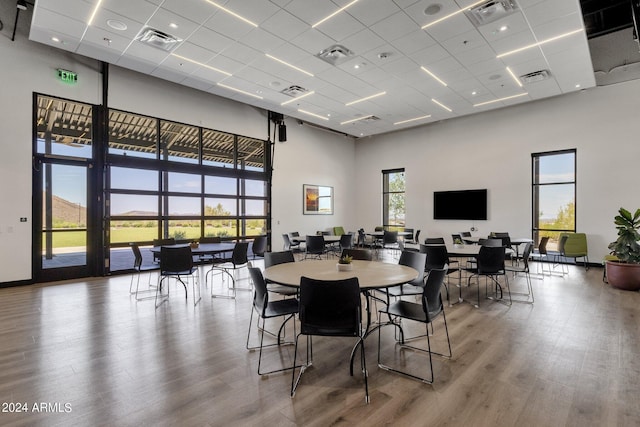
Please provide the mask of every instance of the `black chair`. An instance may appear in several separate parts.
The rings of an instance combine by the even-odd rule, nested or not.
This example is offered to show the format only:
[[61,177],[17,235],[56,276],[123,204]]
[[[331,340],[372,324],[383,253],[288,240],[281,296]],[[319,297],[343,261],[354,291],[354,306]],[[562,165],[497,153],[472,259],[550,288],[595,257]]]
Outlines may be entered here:
[[418,271],[418,276],[413,280],[407,283],[401,285],[390,287],[385,290],[381,289],[387,296],[387,304],[389,304],[389,296],[398,297],[413,295],[419,295],[422,293],[424,284],[424,274],[427,257],[424,253],[409,251],[403,251],[400,255],[398,264],[410,267]]
[[495,238],[488,238],[486,239],[479,239],[478,244],[482,246],[495,247],[503,247],[503,243],[501,239]]
[[[140,300],[148,298],[154,298],[151,296],[144,298],[139,297],[140,292],[152,292],[154,289],[150,289],[143,291],[139,291],[140,275],[144,272],[149,272],[149,287],[151,287],[151,271],[157,270],[157,266],[147,266],[143,265],[143,257],[138,245],[135,243],[129,243],[130,246],[134,255],[134,274],[132,274],[130,284],[130,293],[135,295],[136,300]],[[136,288],[133,292],[133,286],[134,276],[137,278]]]
[[349,233],[350,234],[343,234],[340,236],[339,247],[340,251],[344,250],[345,249],[349,249],[353,248],[353,235]]
[[[447,278],[449,274],[457,273],[458,277],[458,285],[461,286],[461,269],[457,260],[450,260],[447,249],[445,245],[420,245],[420,252],[426,253],[426,260],[425,271],[429,272],[432,270],[436,270],[445,269]],[[450,289],[448,284],[445,280],[445,288],[447,295],[448,304],[450,305]]]
[[[211,294],[212,298],[236,298],[236,289],[247,290],[251,290],[251,288],[240,288],[236,287],[236,280],[235,273],[241,269],[248,266],[248,250],[249,242],[236,242],[230,258],[222,258],[212,265],[212,268],[207,272],[207,276],[210,273],[214,274],[214,271],[218,271],[223,274],[223,286],[224,284],[224,275],[228,276],[231,280],[231,286],[226,287],[231,290],[231,294],[227,293],[219,294],[214,294],[213,282],[211,288]],[[205,275],[205,282],[207,279]]]
[[404,237],[404,242],[407,243],[415,243],[414,236],[414,229],[412,228],[404,228],[403,232],[407,233],[409,234],[405,234]]
[[[299,308],[298,300],[295,298],[291,298],[274,301],[269,301],[269,295],[263,275],[259,268],[251,267],[248,270],[253,283],[254,289],[253,308],[251,312],[246,348],[252,350],[259,348],[258,375],[264,375],[294,368],[293,366],[262,372],[261,367],[263,347],[281,346],[281,335],[288,320],[293,319]],[[276,336],[277,340],[275,344],[264,345],[264,335],[266,331],[265,327],[266,319],[274,318],[276,317],[285,317],[277,333],[278,334],[269,334]],[[260,342],[259,346],[250,346],[250,335],[252,327],[254,310],[258,314],[257,327],[260,337]],[[294,337],[295,335],[295,322],[293,322],[294,328]],[[262,325],[259,324],[262,319]]]
[[[295,258],[292,251],[273,252],[266,252],[264,255],[265,269],[275,265],[292,262],[295,262]],[[267,289],[272,292],[285,296],[292,296],[298,294],[298,289],[288,286],[272,283],[267,280]]]
[[[426,383],[433,383],[434,377],[433,370],[432,353],[447,358],[451,358],[452,354],[445,313],[441,295],[441,288],[444,281],[446,270],[433,269],[429,273],[421,295],[421,303],[416,303],[404,300],[395,301],[383,309],[379,310],[379,318],[384,314],[389,315],[390,321],[378,327],[378,366],[383,369],[413,378]],[[430,374],[429,378],[416,375],[382,363],[381,358],[381,331],[383,327],[392,324],[399,332],[398,342],[402,350],[407,349],[428,353],[429,357]],[[403,319],[418,322],[425,324],[426,333],[422,335],[427,337],[427,349],[405,344],[404,332],[399,320]],[[448,354],[438,353],[431,350],[430,336],[428,329],[429,324],[433,325],[433,321],[442,314],[448,346]],[[401,356],[401,360],[406,359]]]
[[322,235],[307,235],[305,243],[306,246],[304,259],[311,257],[318,259],[322,259],[322,257],[326,252],[324,236]]
[[[175,238],[164,238],[162,239],[153,239],[153,246],[156,247],[167,246],[176,244]],[[155,262],[159,262],[160,260],[160,254],[158,253],[154,253],[154,256],[153,261]]]
[[286,251],[300,251],[300,243],[298,242],[293,242],[290,238],[288,234],[282,234],[283,239],[284,243],[283,250]]
[[446,243],[445,242],[444,238],[440,237],[435,238],[431,238],[427,237],[424,242],[425,245],[435,244],[439,245],[443,245]]
[[382,249],[390,249],[394,253],[399,250],[398,239],[398,231],[391,231],[383,230]]
[[259,236],[254,238],[252,246],[252,252],[254,261],[258,257],[264,258],[264,254],[267,249],[267,236]]
[[373,255],[371,251],[366,249],[344,248],[341,254],[341,258],[348,256],[352,257],[353,260],[357,260],[372,261],[373,259]]
[[296,337],[294,355],[294,365],[297,360],[298,343],[301,335],[305,335],[307,339],[307,354],[306,363],[301,366],[297,381],[294,367],[292,376],[291,397],[294,397],[302,375],[306,368],[311,365],[313,359],[312,336],[324,336],[353,337],[357,338],[356,346],[360,345],[361,353],[361,365],[364,376],[365,394],[365,401],[369,403],[368,383],[365,357],[364,336],[365,331],[362,326],[362,319],[361,298],[359,284],[357,277],[334,281],[326,281],[313,279],[302,276],[300,284],[300,307],[299,312],[300,332]]
[[[162,297],[162,285],[165,279],[173,277],[185,287],[185,300],[187,297],[187,285],[183,279],[187,279],[191,276],[194,296],[194,306],[201,300],[198,268],[194,267],[191,249],[189,246],[167,247],[162,245],[160,253],[160,275],[161,279],[156,290],[156,296],[155,300],[156,308],[161,304],[168,300],[169,292],[168,284],[166,297]],[[196,299],[196,285],[197,283],[198,294]],[[157,297],[161,296],[159,304]]]
[[[509,285],[508,276],[505,269],[505,248],[501,246],[482,246],[476,258],[476,268],[471,270],[471,274],[468,279],[469,285],[472,278],[481,276],[485,276],[485,294],[487,294],[487,280],[491,280],[495,284],[496,294],[500,292],[500,299],[502,299],[502,287],[497,278],[502,275],[505,279],[506,288],[509,293],[509,300],[508,304],[511,305],[511,295]],[[475,307],[479,307],[480,297],[480,285],[478,281],[478,303]]]
[[[549,240],[549,236],[543,236],[540,240],[537,250],[532,252],[531,258],[539,262],[538,266],[538,270],[544,277],[544,265],[543,261],[546,261],[548,256],[546,247]],[[551,270],[549,268],[549,274],[551,274]]]
[[524,295],[528,298],[525,300],[520,300],[514,299],[513,302],[520,302],[532,304],[534,303],[534,298],[530,274],[529,265],[529,261],[530,255],[532,251],[533,244],[528,242],[525,246],[522,257],[522,266],[518,265],[517,266],[511,265],[512,266],[506,265],[505,267],[506,271],[514,273],[514,275],[518,273],[523,273],[527,284],[527,288],[528,292]]

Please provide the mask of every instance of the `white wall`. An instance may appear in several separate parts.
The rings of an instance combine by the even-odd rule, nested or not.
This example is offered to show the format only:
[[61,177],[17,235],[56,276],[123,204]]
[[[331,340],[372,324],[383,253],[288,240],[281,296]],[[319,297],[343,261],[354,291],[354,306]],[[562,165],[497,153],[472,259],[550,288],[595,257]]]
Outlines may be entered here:
[[[606,87],[601,87],[550,99],[361,140],[356,143],[358,178],[356,190],[358,211],[357,216],[364,227],[370,229],[380,223],[380,191],[381,170],[396,167],[405,167],[407,180],[407,225],[422,230],[422,236],[448,236],[452,233],[478,227],[477,235],[485,235],[492,231],[508,231],[513,236],[531,236],[531,153],[577,148],[577,231],[587,233],[591,262],[599,262],[607,252],[606,246],[616,235],[612,219],[620,206],[635,210],[640,204],[636,180],[640,146],[637,140],[640,81],[633,81]],[[432,206],[433,191],[469,189],[486,187],[489,191],[489,219],[485,221],[434,221]]]
[[[34,92],[95,104],[101,104],[101,77],[98,63],[90,59],[34,43],[19,36],[14,43],[5,34],[0,35],[0,55],[3,59],[3,65],[0,69],[1,94],[0,99],[0,204],[0,283],[31,280],[32,225],[32,121]],[[353,209],[354,143],[352,139],[306,126],[299,127],[294,120],[288,120],[288,142],[276,144],[276,167],[273,180],[273,248],[282,248],[281,233],[297,230],[305,234],[337,225],[352,226]],[[110,68],[109,107],[263,139],[268,139],[267,113],[263,110],[113,66]],[[336,214],[329,216],[302,216],[302,183],[334,186]],[[70,85],[60,82],[54,74],[58,67],[78,72],[79,84]],[[20,217],[27,217],[28,223],[19,222]]]

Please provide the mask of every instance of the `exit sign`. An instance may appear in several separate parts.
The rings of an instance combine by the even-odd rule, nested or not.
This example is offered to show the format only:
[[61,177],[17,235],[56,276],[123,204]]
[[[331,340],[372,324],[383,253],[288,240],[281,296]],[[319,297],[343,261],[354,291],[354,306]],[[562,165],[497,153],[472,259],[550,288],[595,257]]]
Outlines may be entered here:
[[57,69],[57,74],[58,78],[64,82],[69,83],[77,83],[78,77],[76,73],[74,72],[62,69]]

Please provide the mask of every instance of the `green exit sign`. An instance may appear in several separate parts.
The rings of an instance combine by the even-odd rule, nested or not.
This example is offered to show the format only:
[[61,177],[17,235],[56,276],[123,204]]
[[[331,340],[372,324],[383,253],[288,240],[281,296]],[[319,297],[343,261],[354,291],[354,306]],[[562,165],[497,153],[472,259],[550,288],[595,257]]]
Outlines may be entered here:
[[58,78],[64,82],[69,83],[77,83],[78,77],[76,73],[74,72],[62,69],[57,69],[57,74]]

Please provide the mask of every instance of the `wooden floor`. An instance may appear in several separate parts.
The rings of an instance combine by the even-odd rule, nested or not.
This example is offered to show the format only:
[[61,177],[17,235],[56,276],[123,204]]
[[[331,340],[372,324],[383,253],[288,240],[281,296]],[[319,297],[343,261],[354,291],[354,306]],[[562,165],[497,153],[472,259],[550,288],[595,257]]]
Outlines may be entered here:
[[[137,301],[129,295],[129,276],[0,289],[0,425],[49,426],[228,426],[232,425],[305,426],[351,425],[438,426],[638,426],[640,421],[640,294],[614,290],[602,282],[602,269],[570,267],[570,275],[533,280],[536,305],[514,304],[510,307],[485,299],[477,309],[465,302],[446,309],[453,350],[452,360],[434,358],[435,383],[429,386],[377,368],[377,333],[366,339],[371,404],[365,404],[362,375],[348,376],[348,360],[353,340],[344,338],[314,338],[314,365],[304,374],[295,398],[290,398],[291,371],[263,377],[257,375],[257,353],[244,349],[250,309],[250,292],[240,292],[236,301],[206,298],[194,308],[191,297],[185,301],[183,289],[172,285],[170,300],[156,310],[153,301]],[[427,374],[424,355],[394,349],[392,329],[383,330],[383,355]],[[267,350],[266,368],[291,362],[292,346]],[[434,333],[435,345],[443,350],[443,329],[438,322]],[[517,277],[512,287],[522,289],[523,281]]]

